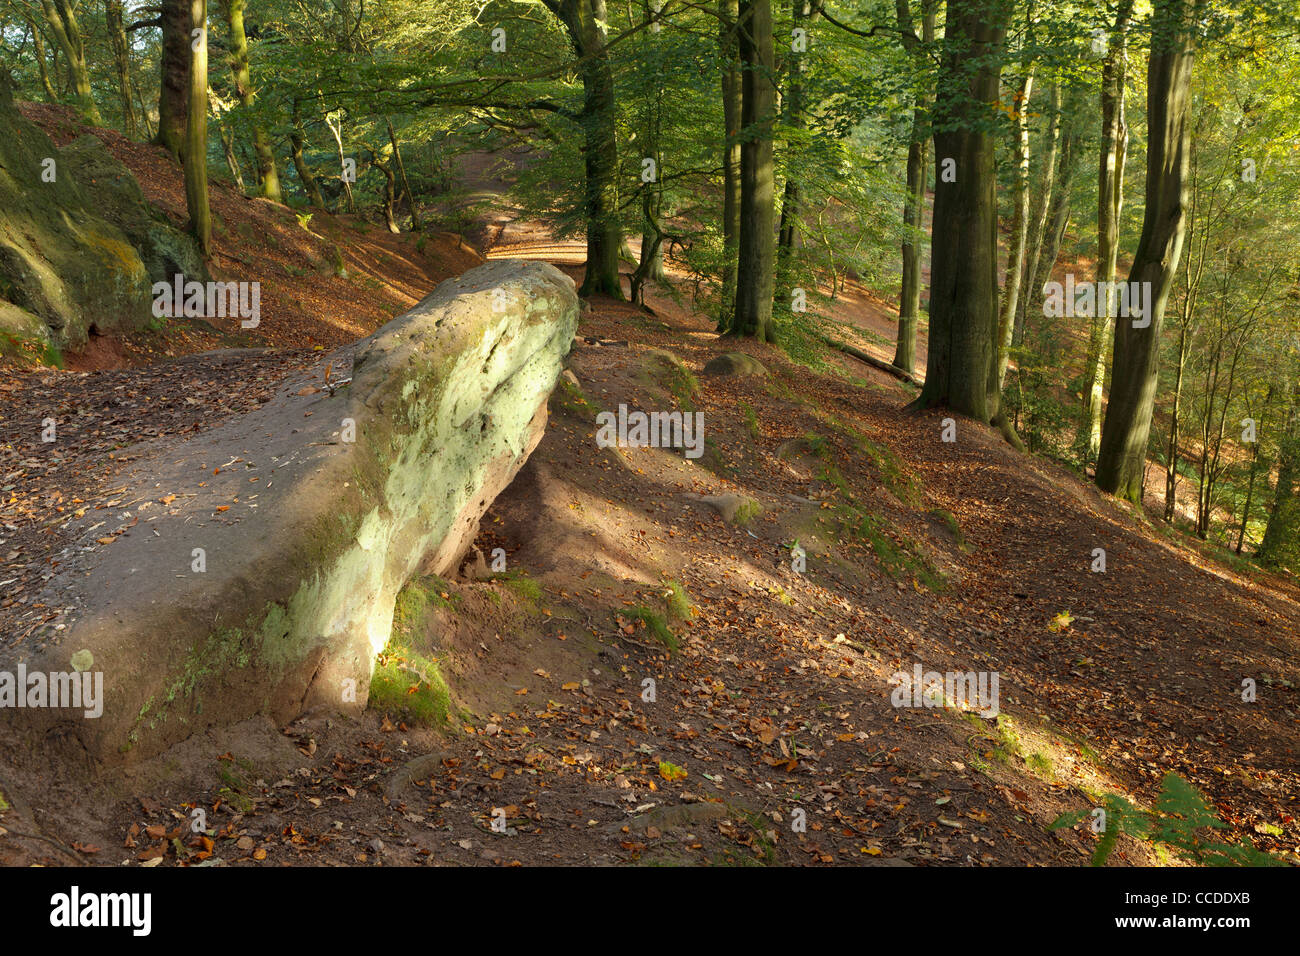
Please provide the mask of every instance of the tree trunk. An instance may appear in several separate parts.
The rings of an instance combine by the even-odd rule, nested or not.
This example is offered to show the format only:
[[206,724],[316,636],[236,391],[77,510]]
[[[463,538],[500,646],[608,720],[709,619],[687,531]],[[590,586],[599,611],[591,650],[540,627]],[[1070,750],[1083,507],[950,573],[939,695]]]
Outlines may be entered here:
[[1016,134],[1015,157],[1016,161],[1015,188],[1010,247],[1008,253],[997,339],[997,383],[999,391],[1004,384],[1014,330],[1014,321],[1018,306],[1020,287],[1025,268],[1025,258],[1028,239],[1030,194],[1029,189],[1029,130],[1028,107],[1033,85],[1034,71],[1031,63],[1022,79],[1016,98],[1014,119]]
[[155,142],[155,135],[149,113],[142,96],[137,76],[132,76],[132,85],[136,103],[139,109],[139,116],[145,138],[150,142]]
[[948,0],[946,16],[943,60],[934,108],[936,180],[931,249],[930,327],[926,380],[916,404],[924,408],[941,405],[987,423],[999,412],[995,372],[997,321],[997,223],[995,145],[987,115],[999,97],[1000,62],[1012,4],[1006,1]]
[[79,108],[85,121],[91,126],[102,126],[102,120],[92,95],[84,41],[75,13],[76,0],[41,0],[42,8],[53,35],[67,62],[68,77]]
[[1148,314],[1140,318],[1127,318],[1117,321],[1112,364],[1112,386],[1102,431],[1096,482],[1101,489],[1140,504],[1149,432],[1158,376],[1160,329],[1181,252],[1186,225],[1185,215],[1189,150],[1187,121],[1194,50],[1192,32],[1201,0],[1158,0],[1153,15],[1153,36],[1148,68],[1148,150],[1144,222],[1128,282],[1149,283]]
[[1188,327],[1185,320],[1179,335],[1178,359],[1175,386],[1172,403],[1170,428],[1167,451],[1164,520],[1168,523],[1172,522],[1176,512],[1176,499],[1179,423],[1184,373],[1186,368]]
[[[928,181],[928,137],[924,135],[928,106],[926,94],[918,90],[913,110],[911,135],[908,148],[906,171],[907,196],[903,213],[904,239],[901,245],[902,263],[902,284],[900,294],[899,323],[893,365],[911,375],[915,370],[916,337],[921,307],[922,275],[922,249],[919,237],[923,235],[926,190]],[[896,15],[905,46],[911,46],[919,70],[924,66],[924,57],[933,46],[936,22],[936,3],[932,0],[922,0],[922,44],[920,48],[908,38],[915,36],[908,0],[896,0]]]
[[299,102],[296,98],[293,103],[292,126],[290,137],[292,161],[302,186],[314,208],[324,211],[325,205],[317,181],[306,161],[303,153],[305,140],[300,117]]
[[739,58],[737,37],[739,0],[719,0],[720,44],[724,64],[721,81],[725,135],[723,154],[723,206],[722,225],[724,254],[719,331],[725,331],[734,313],[739,227],[739,212],[741,91]]
[[[792,164],[788,169],[784,186],[778,237],[778,252],[783,264],[793,251],[798,232],[797,225],[801,195],[799,181]],[[787,58],[789,66],[786,91],[784,96],[785,116],[785,125],[794,130],[803,130],[804,123],[803,53],[792,49]],[[811,14],[811,0],[791,0],[793,25],[799,29],[800,22],[809,18]]]
[[[1257,476],[1260,454],[1260,442],[1257,435],[1257,439],[1253,444],[1251,464],[1249,474],[1247,494],[1245,499],[1235,552],[1238,556],[1242,553],[1244,538],[1247,529]],[[1276,384],[1270,384],[1262,406],[1263,411],[1267,412],[1272,403],[1276,388]],[[1262,413],[1258,425],[1258,431],[1262,433],[1264,425],[1264,417]]]
[[221,124],[218,129],[219,136],[229,171],[235,184],[241,193],[245,192],[246,187],[243,178],[233,146],[232,135],[228,128]]
[[160,86],[158,106],[158,126],[155,140],[176,158],[180,158],[185,140],[191,56],[191,19],[190,0],[162,0],[160,17],[162,37],[160,55]]
[[58,99],[57,93],[51,82],[46,62],[44,40],[40,27],[33,18],[23,11],[24,19],[28,26],[32,36],[33,46],[33,54],[38,66],[39,75],[47,103],[56,103]]
[[[1102,74],[1100,101],[1102,120],[1102,134],[1099,165],[1097,281],[1107,283],[1103,288],[1110,289],[1116,277],[1120,220],[1128,138],[1128,130],[1125,117],[1125,87],[1127,67],[1127,35],[1133,0],[1125,0],[1119,6],[1111,33]],[[1106,354],[1115,323],[1113,300],[1108,295],[1105,302],[1098,301],[1090,326],[1089,347],[1085,367],[1088,378],[1084,390],[1089,454],[1095,456],[1100,448]]]
[[1062,105],[1059,81],[1054,81],[1051,87],[1048,128],[1044,137],[1041,177],[1037,190],[1027,238],[1027,252],[1020,286],[1011,342],[1016,346],[1022,341],[1026,312],[1034,298],[1033,283],[1038,274],[1043,253],[1043,247],[1056,186],[1056,175],[1061,136]]
[[124,31],[123,16],[123,0],[105,0],[105,25],[113,52],[122,106],[123,133],[128,138],[133,138],[138,134],[131,86],[130,48]]
[[579,118],[584,134],[584,211],[587,227],[587,260],[581,295],[601,293],[623,300],[619,267],[619,253],[623,240],[618,214],[618,160],[616,134],[616,104],[613,72],[607,49],[607,13],[605,0],[543,0],[564,25],[579,61],[578,70],[583,86],[583,105]]
[[418,231],[423,228],[407,175],[398,140],[393,126],[390,119],[386,116],[385,120],[393,152],[394,159],[411,216],[413,231]]
[[200,30],[199,36],[191,43],[191,64],[189,72],[188,109],[184,150],[184,178],[187,206],[190,217],[189,228],[205,257],[209,252],[211,243],[211,221],[208,197],[207,172],[207,42],[206,24],[207,0],[188,0],[190,9],[190,22]]
[[1037,267],[1030,281],[1025,309],[1020,313],[1022,323],[1013,336],[1013,344],[1022,344],[1027,336],[1030,315],[1041,315],[1044,298],[1043,286],[1050,278],[1056,264],[1064,234],[1070,219],[1069,203],[1081,140],[1071,127],[1068,112],[1062,118],[1061,143],[1050,211]]
[[771,320],[774,290],[775,236],[773,137],[775,115],[774,50],[771,0],[741,0],[739,8],[738,45],[743,70],[741,80],[742,100],[741,127],[744,138],[741,148],[737,282],[735,312],[728,331],[732,334],[753,337],[761,341],[772,341]]
[[[644,129],[644,142],[642,159],[653,159],[655,174],[653,181],[640,183],[642,218],[640,256],[631,281],[631,298],[635,303],[644,304],[644,283],[649,280],[663,281],[665,277],[663,259],[663,233],[660,221],[663,203],[661,140],[665,91],[662,81],[662,73],[657,72],[653,93],[641,123]],[[654,9],[647,4],[648,11]]]
[[330,114],[326,113],[324,119],[327,126],[335,139],[340,163],[340,178],[344,191],[348,211],[351,215],[356,213],[356,208],[353,193],[351,186],[352,180],[347,179],[347,157],[345,156],[341,132],[342,119],[341,114],[337,126],[330,118]]
[[[225,17],[229,32],[230,56],[230,67],[236,95],[242,108],[247,112],[252,110],[254,98],[249,65],[248,43],[244,25],[245,0],[224,0]],[[251,122],[253,143],[259,181],[258,195],[279,203],[284,202],[277,165],[269,137],[264,126],[253,116]]]
[[377,154],[372,149],[371,154],[371,162],[383,175],[385,179],[382,206],[386,226],[391,234],[400,234],[400,227],[397,223],[394,210],[396,195],[395,182],[396,178],[391,168],[385,164],[380,162]]
[[1294,389],[1279,450],[1278,477],[1263,539],[1256,555],[1257,560],[1266,566],[1296,568],[1300,561],[1300,497],[1297,485],[1300,481],[1300,383]]

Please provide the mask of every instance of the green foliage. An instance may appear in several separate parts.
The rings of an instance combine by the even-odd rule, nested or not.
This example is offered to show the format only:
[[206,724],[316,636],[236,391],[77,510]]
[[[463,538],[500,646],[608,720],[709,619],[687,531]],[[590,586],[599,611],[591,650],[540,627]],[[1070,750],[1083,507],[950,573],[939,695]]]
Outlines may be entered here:
[[1018,367],[1009,371],[1003,395],[1003,408],[1029,451],[1042,454],[1077,467],[1081,465],[1084,451],[1076,442],[1081,413],[1076,383],[1069,381],[1067,370],[1061,367],[1059,354],[1042,354],[1029,348],[1012,349],[1012,356]]
[[680,641],[668,626],[664,617],[647,606],[641,605],[621,612],[624,617],[630,620],[638,620],[644,622],[648,631],[670,651],[675,652],[680,648]]
[[746,499],[737,508],[733,518],[733,523],[740,527],[745,527],[761,515],[763,510],[761,505],[756,501],[752,499]]
[[562,412],[587,422],[594,422],[598,413],[598,409],[590,400],[581,387],[566,379],[560,378],[554,396],[558,407]]
[[541,603],[543,596],[543,591],[539,583],[520,572],[507,572],[496,576],[496,579],[502,580],[508,588],[527,604],[535,607]]
[[913,580],[931,591],[938,592],[945,590],[948,582],[945,576],[937,570],[916,544],[900,533],[895,532],[897,539],[886,532],[879,518],[859,510],[855,515],[856,523],[850,522],[848,528],[853,535],[868,541],[882,569],[891,577],[898,580]]
[[956,518],[952,513],[944,509],[937,509],[931,509],[930,513],[940,520],[944,525],[952,536],[957,545],[964,550],[966,546],[964,535]]
[[676,355],[662,349],[653,349],[645,357],[645,365],[649,378],[656,384],[663,388],[672,396],[680,410],[684,412],[691,412],[695,410],[694,401],[699,391],[698,379],[682,362]]
[[[1113,851],[1120,834],[1126,834],[1159,848],[1167,848],[1187,863],[1206,866],[1283,866],[1285,862],[1260,851],[1250,844],[1230,844],[1214,838],[1213,832],[1227,827],[1195,788],[1178,774],[1170,772],[1165,775],[1153,810],[1142,810],[1120,795],[1108,794],[1103,799],[1101,808],[1105,814],[1101,836],[1092,858],[1092,866],[1104,866]],[[1094,811],[1085,809],[1062,814],[1048,827],[1049,831],[1072,827],[1094,816]]]
[[437,660],[420,650],[429,644],[429,614],[434,609],[453,610],[461,598],[451,591],[447,582],[435,576],[409,583],[398,595],[395,603],[393,625],[388,644],[377,658],[370,686],[368,706],[373,710],[393,714],[426,726],[445,726],[451,709],[449,689],[440,672]]
[[449,691],[435,660],[413,651],[398,641],[391,641],[377,659],[370,686],[369,707],[374,710],[399,715],[424,726],[445,726],[450,712],[450,698]]
[[222,785],[218,789],[218,794],[222,800],[240,812],[246,813],[253,810],[258,789],[255,783],[258,773],[256,766],[248,759],[231,755],[219,759],[217,774]]
[[665,598],[667,605],[669,619],[688,620],[695,614],[695,608],[688,593],[680,583],[675,581],[668,581],[668,593]]
[[752,439],[756,441],[762,437],[761,429],[754,408],[745,402],[740,400],[738,407],[741,413],[747,431]]

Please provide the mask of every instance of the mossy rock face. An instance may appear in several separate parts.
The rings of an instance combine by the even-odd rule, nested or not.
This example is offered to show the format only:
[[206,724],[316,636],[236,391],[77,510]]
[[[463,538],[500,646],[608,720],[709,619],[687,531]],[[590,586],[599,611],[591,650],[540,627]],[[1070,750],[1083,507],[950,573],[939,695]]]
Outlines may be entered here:
[[[103,715],[91,721],[68,709],[23,709],[0,730],[0,758],[12,747],[98,768],[153,755],[197,732],[263,715],[283,725],[310,708],[355,714],[365,707],[378,656],[389,646],[399,593],[416,577],[454,572],[477,532],[480,517],[523,466],[545,428],[547,405],[577,327],[578,301],[572,280],[547,264],[497,261],[442,284],[432,295],[335,359],[335,367],[351,367],[352,383],[332,393],[301,388],[302,380],[288,380],[269,403],[133,465],[121,475],[128,495],[157,499],[159,487],[190,491],[147,525],[120,533],[111,549],[96,548],[93,514],[68,528],[93,555],[81,566],[63,568],[48,584],[49,594],[79,609],[60,632],[39,631],[23,644],[0,646],[0,671],[13,672],[21,655],[30,671],[66,672],[72,650],[87,648],[103,678]],[[428,716],[437,716],[441,698],[434,673],[392,647],[378,682],[384,693],[406,692],[412,666],[430,690]],[[204,463],[236,459],[244,466],[214,471]],[[261,478],[255,503],[248,496],[249,478]],[[204,551],[204,573],[194,570],[194,549]]]
[[746,377],[757,376],[766,376],[769,372],[758,360],[744,353],[736,352],[730,352],[718,356],[710,360],[703,368],[703,373],[709,375]]
[[[104,193],[95,182],[81,182],[76,171],[77,161],[56,147],[36,125],[24,119],[13,104],[6,79],[0,80],[0,213],[0,297],[10,306],[0,311],[0,331],[16,338],[46,340],[60,350],[84,345],[92,324],[102,331],[143,327],[152,319],[149,274],[135,245],[104,213],[102,203]],[[32,319],[44,325],[46,332],[40,332]]]
[[98,138],[89,134],[78,138],[62,149],[63,164],[85,191],[92,193],[96,207],[104,217],[121,229],[140,254],[151,283],[172,282],[178,273],[186,279],[207,282],[209,276],[200,251],[193,238],[170,225],[165,215],[148,202],[133,174],[113,156]]

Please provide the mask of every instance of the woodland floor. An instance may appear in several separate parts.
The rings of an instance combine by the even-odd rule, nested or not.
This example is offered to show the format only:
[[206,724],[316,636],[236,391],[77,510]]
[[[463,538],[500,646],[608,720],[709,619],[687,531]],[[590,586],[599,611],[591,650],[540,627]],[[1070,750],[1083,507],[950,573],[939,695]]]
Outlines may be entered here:
[[[426,634],[452,693],[452,727],[438,732],[374,710],[355,722],[310,714],[286,729],[255,722],[195,741],[172,776],[127,775],[112,806],[60,819],[47,807],[16,807],[0,820],[0,863],[57,862],[146,865],[535,865],[539,864],[1084,865],[1096,838],[1084,830],[1047,832],[1053,818],[1114,791],[1148,805],[1169,770],[1199,786],[1240,838],[1300,863],[1300,663],[1300,591],[1293,580],[1233,570],[1096,492],[1082,477],[1042,459],[1017,454],[992,431],[960,420],[956,443],[940,442],[940,413],[909,414],[910,388],[835,352],[810,369],[771,347],[721,341],[679,286],[650,296],[651,311],[599,297],[584,312],[571,365],[582,393],[557,391],[545,440],[484,521],[477,547],[506,549],[507,575],[426,582],[437,605]],[[289,275],[263,297],[267,339],[232,341],[223,330],[104,346],[109,371],[0,368],[0,581],[0,640],[14,641],[58,610],[34,599],[60,552],[60,516],[82,507],[104,510],[106,539],[140,518],[140,503],[115,499],[113,479],[142,438],[183,437],[265,400],[285,374],[326,374],[317,351],[363,335],[475,260],[453,236],[417,255],[412,240],[319,214],[310,227],[342,248],[352,278]],[[623,404],[652,411],[687,405],[703,413],[709,451],[695,462],[665,449],[597,449],[593,414]],[[930,671],[998,671],[1001,716],[892,707],[890,676],[919,662]],[[242,223],[286,258],[320,248],[285,210],[224,194],[222,255],[247,257]],[[841,335],[888,359],[888,309],[859,289],[834,306]],[[499,231],[491,256],[547,257],[580,279],[572,247],[522,223]],[[745,527],[728,524],[695,496],[730,492],[754,497],[764,510]],[[703,376],[708,358],[741,348],[768,367],[766,379]],[[35,439],[46,407],[71,425],[55,456]],[[176,173],[160,165],[146,190],[174,214]],[[191,838],[185,825],[194,806],[205,808],[215,841]],[[1149,848],[1122,840],[1114,863],[1156,863]],[[699,383],[659,366],[652,349],[671,350]],[[638,619],[638,608],[663,616],[671,649]],[[807,573],[790,570],[794,540],[807,550]],[[685,590],[693,610],[667,599],[671,581]],[[1240,700],[1245,677],[1259,682],[1257,702]],[[1106,573],[1090,572],[1095,547],[1107,551]],[[508,831],[492,832],[495,809],[504,810]],[[266,302],[299,302],[281,318]],[[654,679],[655,702],[642,701],[644,679]],[[163,353],[227,348],[175,360]],[[796,809],[806,816],[807,832],[791,830]]]

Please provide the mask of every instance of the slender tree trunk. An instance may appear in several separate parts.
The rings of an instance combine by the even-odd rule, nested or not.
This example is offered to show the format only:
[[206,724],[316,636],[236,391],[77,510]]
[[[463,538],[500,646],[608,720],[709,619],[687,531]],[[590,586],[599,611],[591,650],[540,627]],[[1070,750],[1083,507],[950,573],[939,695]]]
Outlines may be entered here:
[[1167,451],[1166,477],[1164,511],[1164,520],[1168,523],[1172,522],[1176,513],[1176,496],[1179,431],[1179,421],[1184,377],[1187,355],[1188,324],[1185,320],[1180,330],[1175,387],[1172,402],[1170,428]]
[[1030,198],[1029,177],[1030,156],[1028,107],[1034,81],[1034,70],[1031,63],[1024,74],[1017,93],[1014,119],[1016,134],[1015,149],[1016,169],[1015,188],[1010,247],[1008,253],[997,339],[997,380],[999,391],[1004,384],[1014,332],[1014,321],[1018,306],[1020,286],[1025,269],[1025,258],[1028,239]]
[[999,412],[996,388],[997,282],[997,224],[995,143],[985,118],[999,98],[1000,63],[1012,4],[1002,0],[949,0],[946,15],[943,61],[934,108],[936,181],[931,249],[930,327],[925,384],[916,404],[926,408],[941,405],[986,423]]
[[726,331],[734,314],[739,228],[739,214],[741,90],[737,34],[739,14],[739,0],[719,0],[720,45],[723,61],[721,84],[725,137],[723,151],[723,205],[722,224],[724,255],[719,331]]
[[400,234],[400,227],[396,221],[395,210],[396,190],[395,186],[396,178],[392,169],[386,163],[381,163],[377,154],[372,149],[371,154],[371,162],[384,176],[384,188],[382,206],[386,226],[390,233]]
[[58,99],[57,93],[51,82],[47,66],[43,34],[37,22],[24,11],[23,15],[31,33],[33,44],[33,54],[38,66],[39,75],[47,103],[56,103]]
[[65,73],[60,67],[60,48],[56,42],[51,49],[51,71],[56,87],[56,101],[62,101],[67,94],[68,85]]
[[234,137],[228,125],[223,118],[224,111],[222,102],[213,90],[209,89],[208,93],[209,107],[216,121],[219,141],[233,181],[242,194],[246,191],[241,169],[234,148]]
[[[225,17],[229,33],[230,55],[230,67],[236,95],[244,111],[251,113],[255,94],[251,82],[248,43],[244,25],[245,0],[223,0]],[[251,121],[252,137],[259,181],[258,195],[279,203],[284,202],[276,160],[269,136],[261,122],[252,116]]]
[[1025,265],[1022,275],[1012,336],[1012,344],[1017,345],[1022,341],[1026,312],[1034,297],[1033,282],[1038,274],[1043,253],[1044,240],[1056,186],[1056,176],[1061,134],[1061,94],[1059,81],[1054,81],[1051,87],[1048,127],[1044,136],[1041,176],[1033,204],[1034,210],[1030,218]]
[[[794,248],[798,232],[797,223],[800,212],[800,186],[794,165],[790,163],[784,186],[778,237],[778,253],[784,265]],[[803,52],[794,48],[794,42],[787,58],[788,66],[787,88],[784,97],[785,125],[796,131],[804,128]],[[791,0],[793,25],[796,29],[800,28],[800,23],[811,16],[811,0]]]
[[1019,345],[1025,341],[1031,316],[1041,315],[1045,296],[1043,288],[1055,269],[1061,244],[1070,219],[1070,201],[1078,158],[1081,151],[1081,138],[1072,128],[1068,114],[1063,115],[1056,176],[1042,249],[1027,291],[1025,309],[1020,312],[1021,322],[1013,337],[1013,343]]
[[330,114],[326,113],[324,119],[325,123],[330,130],[336,142],[340,165],[340,178],[344,191],[348,211],[351,215],[357,213],[350,180],[346,177],[347,165],[347,159],[345,155],[341,134],[342,116],[337,125],[330,119]]
[[156,141],[176,158],[180,158],[185,140],[191,56],[191,13],[189,0],[162,0],[160,17],[162,37],[160,53],[160,84]]
[[113,52],[122,106],[123,133],[128,138],[134,138],[137,134],[137,127],[131,87],[131,72],[130,49],[124,30],[123,15],[123,0],[105,0],[105,25]]
[[1201,0],[1158,0],[1153,15],[1153,36],[1148,68],[1148,136],[1145,220],[1128,282],[1150,283],[1146,316],[1124,318],[1116,323],[1111,392],[1105,415],[1095,482],[1103,490],[1141,504],[1148,439],[1158,376],[1160,331],[1182,248],[1186,225],[1190,86],[1194,55],[1193,32]]
[[184,152],[184,178],[187,206],[190,217],[189,228],[205,257],[209,252],[211,244],[211,220],[208,195],[207,168],[207,35],[206,28],[207,0],[190,0],[190,21],[200,32],[191,45],[191,66],[189,72],[188,111]]
[[241,193],[245,192],[246,187],[242,174],[233,146],[232,134],[226,125],[222,123],[218,127],[219,138],[222,145],[223,151],[232,179]]
[[315,177],[306,161],[304,154],[305,140],[300,115],[299,102],[296,98],[293,103],[292,126],[290,137],[292,161],[302,186],[314,208],[324,211],[325,205]]
[[1255,556],[1260,563],[1272,567],[1295,567],[1300,564],[1300,492],[1296,485],[1300,482],[1300,381],[1294,386],[1279,448],[1278,476],[1264,536]]
[[924,122],[922,110],[919,106],[913,113],[912,140],[908,148],[906,172],[908,194],[905,203],[903,217],[905,236],[901,246],[902,258],[902,282],[900,294],[900,311],[895,354],[892,364],[910,374],[914,373],[917,330],[921,305],[922,273],[922,256],[919,238],[923,225],[927,177],[927,143],[923,139],[922,127]]
[[[1128,138],[1128,130],[1125,115],[1125,89],[1127,69],[1127,33],[1134,0],[1123,0],[1118,8],[1102,72],[1101,91],[1102,136],[1099,160],[1098,197],[1098,254],[1096,280],[1107,284],[1100,288],[1111,289],[1116,277],[1120,220]],[[1088,451],[1094,457],[1100,448],[1107,352],[1116,319],[1114,298],[1109,293],[1104,302],[1098,301],[1090,325],[1089,345],[1085,368],[1085,426],[1088,430]]]
[[[1258,423],[1257,440],[1253,443],[1251,465],[1249,473],[1248,486],[1235,551],[1238,556],[1242,553],[1243,546],[1253,500],[1253,495],[1257,477],[1260,453],[1260,445],[1259,436],[1264,430],[1264,416],[1262,413]],[[1276,384],[1270,383],[1262,408],[1265,414],[1272,403],[1276,388]]]
[[91,126],[102,126],[102,120],[93,98],[83,36],[75,14],[76,0],[41,0],[42,8],[53,35],[67,62],[69,80],[79,108],[85,121]]
[[132,76],[132,86],[139,111],[140,120],[146,141],[155,142],[155,132],[146,106],[140,90],[138,79]]
[[773,137],[776,110],[774,76],[775,66],[771,0],[741,0],[739,8],[738,46],[743,69],[741,80],[742,90],[740,192],[740,216],[735,313],[728,332],[765,341],[772,340],[771,320],[775,277],[775,195]]
[[401,182],[411,216],[413,231],[419,231],[423,228],[407,175],[397,136],[390,118],[386,116],[385,120],[393,152],[394,160]]
[[[643,285],[647,280],[664,281],[662,229],[660,223],[663,201],[662,175],[663,159],[661,143],[665,89],[662,80],[662,73],[657,71],[652,98],[642,122],[644,129],[644,143],[642,159],[653,159],[655,174],[653,181],[641,183],[641,200],[642,218],[640,258],[631,281],[633,301],[644,305]],[[653,8],[647,3],[648,11]]]
[[[904,238],[901,245],[902,263],[902,281],[900,295],[899,323],[893,365],[911,374],[915,371],[916,338],[921,308],[922,274],[922,246],[919,240],[923,233],[928,170],[929,137],[925,135],[929,98],[918,89],[913,110],[911,135],[908,147],[906,170],[907,196],[903,210]],[[896,15],[905,46],[910,46],[919,69],[924,66],[924,57],[933,46],[936,22],[936,0],[922,0],[922,43],[919,49],[911,37],[915,37],[909,4],[910,0],[896,0]]]

